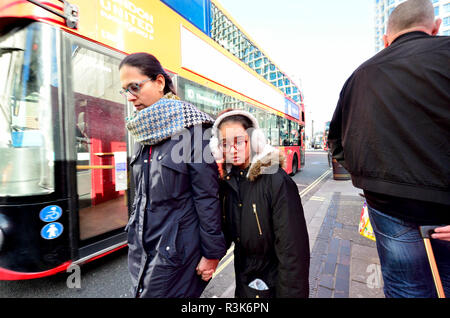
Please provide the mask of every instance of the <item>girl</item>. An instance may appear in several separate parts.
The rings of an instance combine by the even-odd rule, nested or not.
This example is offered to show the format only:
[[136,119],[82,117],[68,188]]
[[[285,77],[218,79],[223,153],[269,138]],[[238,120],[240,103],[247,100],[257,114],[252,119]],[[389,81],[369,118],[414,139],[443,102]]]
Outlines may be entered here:
[[307,298],[309,294],[309,284],[308,280],[310,255],[308,235],[302,206],[297,186],[282,168],[284,159],[277,150],[265,143],[265,139],[254,116],[243,110],[226,110],[217,118],[213,127],[213,136],[209,144],[217,161],[222,162],[221,185],[221,195],[225,225],[224,230],[227,239],[234,242],[236,288],[235,296],[239,298],[264,297]]

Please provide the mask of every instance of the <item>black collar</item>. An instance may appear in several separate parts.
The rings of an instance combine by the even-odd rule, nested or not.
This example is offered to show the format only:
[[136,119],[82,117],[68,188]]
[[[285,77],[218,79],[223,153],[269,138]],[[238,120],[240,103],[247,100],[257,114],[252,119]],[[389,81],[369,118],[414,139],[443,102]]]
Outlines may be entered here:
[[398,44],[403,43],[407,41],[419,38],[423,38],[430,37],[432,36],[422,31],[412,31],[414,32],[409,32],[401,35],[394,40],[391,44]]

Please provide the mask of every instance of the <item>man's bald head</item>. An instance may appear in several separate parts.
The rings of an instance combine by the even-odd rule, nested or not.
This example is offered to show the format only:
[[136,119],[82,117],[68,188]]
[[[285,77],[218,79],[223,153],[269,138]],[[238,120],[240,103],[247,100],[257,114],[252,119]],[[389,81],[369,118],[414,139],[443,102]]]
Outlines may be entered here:
[[386,46],[390,44],[400,35],[408,32],[417,31],[422,31],[432,35],[436,35],[439,29],[441,20],[435,22],[434,8],[430,0],[409,0],[402,3],[395,8],[389,17],[385,42]]

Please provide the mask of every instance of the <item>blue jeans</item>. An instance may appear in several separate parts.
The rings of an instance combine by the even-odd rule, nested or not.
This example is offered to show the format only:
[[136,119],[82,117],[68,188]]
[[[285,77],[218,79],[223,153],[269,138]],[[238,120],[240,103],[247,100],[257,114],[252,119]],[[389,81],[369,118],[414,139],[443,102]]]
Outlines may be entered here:
[[[383,213],[368,206],[370,220],[375,234],[377,248],[380,260],[382,273],[384,282],[384,293],[387,298],[431,298],[438,297],[433,279],[424,244],[418,229],[419,224],[411,223]],[[450,242],[446,241],[431,239],[434,254],[446,297],[450,297]]]

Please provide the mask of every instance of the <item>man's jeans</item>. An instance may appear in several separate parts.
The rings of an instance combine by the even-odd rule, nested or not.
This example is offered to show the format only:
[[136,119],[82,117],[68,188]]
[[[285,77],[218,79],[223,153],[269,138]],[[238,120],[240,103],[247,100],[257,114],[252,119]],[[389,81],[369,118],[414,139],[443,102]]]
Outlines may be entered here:
[[[419,224],[406,222],[369,207],[369,217],[375,233],[377,248],[380,260],[384,284],[384,292],[386,297],[391,298],[425,298],[438,297],[433,279],[424,244],[418,229]],[[450,242],[446,241],[430,239],[446,297],[450,297]]]

